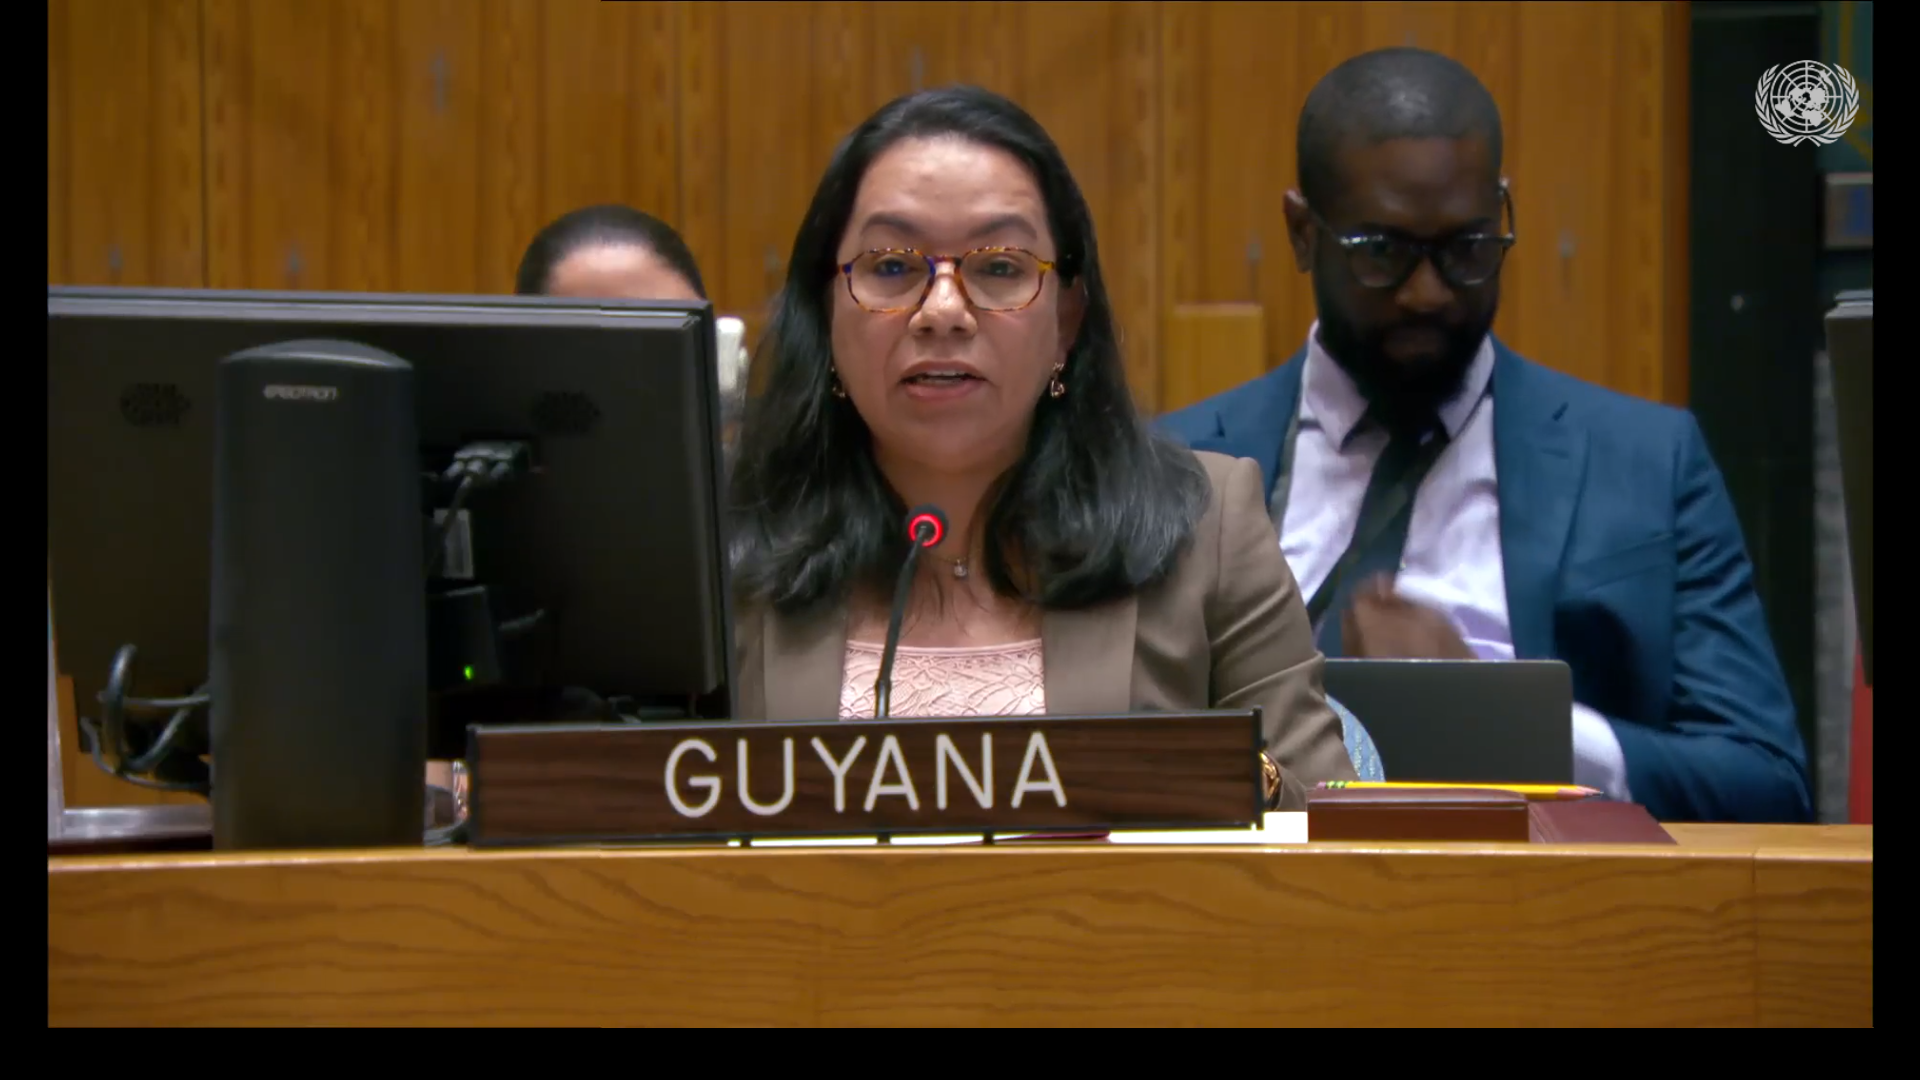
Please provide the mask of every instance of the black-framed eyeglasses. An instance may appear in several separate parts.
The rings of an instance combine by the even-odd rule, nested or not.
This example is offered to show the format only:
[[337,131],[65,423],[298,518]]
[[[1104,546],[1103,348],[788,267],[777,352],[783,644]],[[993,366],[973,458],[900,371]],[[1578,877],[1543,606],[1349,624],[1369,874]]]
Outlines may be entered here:
[[1469,288],[1483,284],[1498,273],[1517,236],[1513,203],[1507,184],[1503,180],[1500,190],[1508,227],[1505,233],[1467,232],[1429,241],[1394,233],[1344,233],[1333,228],[1316,209],[1309,208],[1316,222],[1345,253],[1351,274],[1363,287],[1394,290],[1405,284],[1423,260],[1431,262],[1444,281],[1454,288]]
[[941,263],[954,264],[956,281],[968,302],[981,311],[1006,312],[1022,310],[1038,299],[1047,273],[1055,269],[1056,262],[1045,260],[1024,249],[1008,247],[984,247],[956,256],[934,256],[909,248],[871,249],[838,266],[854,302],[864,309],[878,314],[915,310],[926,300]]

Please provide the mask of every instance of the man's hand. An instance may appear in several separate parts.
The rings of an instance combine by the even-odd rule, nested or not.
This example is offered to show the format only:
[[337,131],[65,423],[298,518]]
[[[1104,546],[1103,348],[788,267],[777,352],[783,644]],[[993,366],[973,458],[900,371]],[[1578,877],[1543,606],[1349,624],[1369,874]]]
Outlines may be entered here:
[[1358,584],[1341,621],[1343,654],[1353,658],[1473,660],[1477,658],[1444,615],[1399,596],[1393,591],[1391,579],[1380,576]]

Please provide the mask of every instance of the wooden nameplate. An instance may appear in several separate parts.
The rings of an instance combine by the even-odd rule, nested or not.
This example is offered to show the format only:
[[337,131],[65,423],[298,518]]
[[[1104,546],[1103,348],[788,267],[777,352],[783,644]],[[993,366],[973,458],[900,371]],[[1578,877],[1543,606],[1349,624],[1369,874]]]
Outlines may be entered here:
[[1233,828],[1260,823],[1265,803],[1260,766],[1261,712],[1250,709],[1113,715],[863,721],[471,726],[468,759],[474,787],[468,836],[473,847],[705,839],[861,836],[957,833],[1078,833],[1114,829]]
[[1393,841],[1528,842],[1530,823],[1528,798],[1515,791],[1474,789],[1377,788],[1313,791],[1307,801],[1309,842],[1335,841],[1364,842]]
[[1502,789],[1418,788],[1412,787],[1316,791],[1309,794],[1307,814],[1309,841],[1414,841],[1572,843],[1676,843],[1643,806],[1597,798],[1565,801],[1531,801],[1521,793]]

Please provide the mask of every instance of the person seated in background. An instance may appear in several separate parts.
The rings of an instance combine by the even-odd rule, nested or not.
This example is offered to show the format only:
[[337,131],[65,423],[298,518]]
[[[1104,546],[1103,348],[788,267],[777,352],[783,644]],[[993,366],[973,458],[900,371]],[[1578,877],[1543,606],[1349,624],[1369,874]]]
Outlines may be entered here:
[[1501,174],[1502,126],[1492,95],[1462,64],[1425,50],[1398,48],[1366,53],[1337,66],[1309,94],[1298,124],[1299,189],[1285,193],[1285,213],[1298,269],[1311,274],[1318,318],[1303,348],[1286,364],[1250,383],[1162,418],[1163,426],[1195,448],[1256,459],[1285,554],[1310,595],[1324,654],[1392,658],[1560,658],[1572,669],[1577,780],[1669,821],[1805,822],[1812,812],[1804,747],[1759,601],[1735,510],[1694,418],[1686,411],[1612,392],[1525,360],[1492,337],[1503,259],[1514,238],[1512,197]]
[[[562,297],[700,301],[708,299],[695,257],[675,228],[648,213],[619,204],[602,204],[571,211],[539,231],[524,254],[516,276],[516,294]],[[744,323],[736,317],[717,316],[715,320],[722,406],[723,443],[731,448],[741,403],[746,364]]]
[[1258,469],[1251,462],[1189,451],[1149,430],[1131,401],[1088,208],[1054,141],[1018,105],[985,90],[960,86],[895,99],[858,127],[837,150],[802,221],[771,322],[753,360],[761,392],[748,402],[730,492],[741,718],[775,720],[870,717],[895,582],[908,549],[907,509],[929,503],[944,510],[949,525],[914,579],[893,677],[892,716],[1034,715],[1262,706],[1269,804],[1299,810],[1314,782],[1355,776],[1338,721],[1325,700],[1309,620],[1265,510]]
[[616,204],[601,204],[570,211],[545,227],[533,238],[520,263],[516,277],[516,294],[590,298],[619,298],[699,301],[707,298],[696,260],[676,229],[646,212]]

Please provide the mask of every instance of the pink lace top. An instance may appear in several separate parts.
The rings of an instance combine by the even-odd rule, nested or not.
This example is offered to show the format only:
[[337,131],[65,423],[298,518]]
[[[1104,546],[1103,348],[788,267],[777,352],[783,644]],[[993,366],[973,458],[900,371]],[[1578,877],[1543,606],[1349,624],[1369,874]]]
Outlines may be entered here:
[[[901,646],[896,653],[889,713],[897,717],[951,717],[1037,715],[1045,712],[1044,669],[1041,639],[1007,645],[943,648]],[[845,658],[840,719],[865,719],[874,716],[874,689],[883,651],[883,645],[849,641]]]

